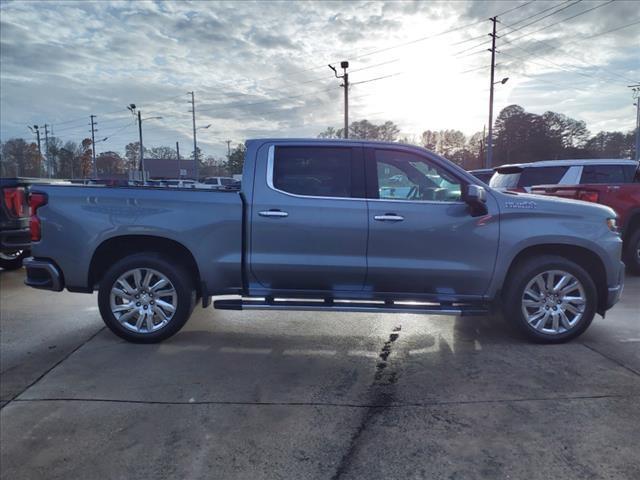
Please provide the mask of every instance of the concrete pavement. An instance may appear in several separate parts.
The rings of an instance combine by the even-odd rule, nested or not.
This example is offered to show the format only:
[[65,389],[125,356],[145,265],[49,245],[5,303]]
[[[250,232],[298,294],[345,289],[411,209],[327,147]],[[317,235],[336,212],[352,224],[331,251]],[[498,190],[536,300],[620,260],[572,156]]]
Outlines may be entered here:
[[[1,478],[236,478],[241,479],[466,478],[640,478],[640,451],[637,440],[640,405],[640,278],[628,277],[623,301],[603,319],[597,317],[587,334],[566,345],[544,346],[525,343],[499,318],[459,318],[410,315],[285,312],[227,312],[198,309],[183,331],[160,345],[131,345],[102,329],[93,295],[41,293],[21,286],[21,272],[1,272],[3,401],[13,400],[0,411]],[[19,353],[27,347],[32,355]]]

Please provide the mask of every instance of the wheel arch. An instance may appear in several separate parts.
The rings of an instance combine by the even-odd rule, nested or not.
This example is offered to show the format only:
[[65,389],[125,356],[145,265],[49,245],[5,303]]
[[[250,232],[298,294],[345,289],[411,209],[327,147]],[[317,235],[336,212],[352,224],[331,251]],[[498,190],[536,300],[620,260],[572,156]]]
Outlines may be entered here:
[[102,242],[93,253],[90,264],[88,276],[88,284],[90,288],[96,288],[111,265],[117,261],[130,255],[138,253],[156,253],[168,257],[184,266],[192,276],[198,296],[202,295],[203,289],[200,272],[192,252],[182,244],[174,240],[163,237],[148,235],[123,235],[110,238]]
[[530,246],[523,249],[515,255],[510,264],[505,277],[505,285],[507,285],[511,276],[516,270],[521,263],[531,258],[542,255],[555,255],[563,257],[576,263],[586,270],[593,280],[597,290],[597,312],[602,315],[606,308],[608,291],[605,265],[597,253],[582,246],[562,244],[556,244],[550,243]]

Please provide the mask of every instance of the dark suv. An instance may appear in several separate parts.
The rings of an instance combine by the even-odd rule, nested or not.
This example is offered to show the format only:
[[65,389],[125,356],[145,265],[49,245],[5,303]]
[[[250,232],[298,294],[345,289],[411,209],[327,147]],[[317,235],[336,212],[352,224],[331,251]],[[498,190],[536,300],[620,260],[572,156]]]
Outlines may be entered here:
[[0,178],[0,267],[9,270],[20,268],[24,257],[28,256],[30,245],[29,218],[29,210],[27,196],[27,181],[16,178]]

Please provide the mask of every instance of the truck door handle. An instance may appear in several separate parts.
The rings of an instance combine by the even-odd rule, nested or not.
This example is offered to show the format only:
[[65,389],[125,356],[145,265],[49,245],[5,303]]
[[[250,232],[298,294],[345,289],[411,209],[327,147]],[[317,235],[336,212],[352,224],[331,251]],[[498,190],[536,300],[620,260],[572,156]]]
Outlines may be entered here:
[[260,210],[259,215],[263,217],[280,217],[280,218],[289,216],[288,215],[288,213],[280,210],[274,209],[270,210],[267,210],[261,211]]
[[396,214],[389,213],[387,214],[374,216],[374,220],[379,221],[397,222],[405,220],[404,219],[404,217]]

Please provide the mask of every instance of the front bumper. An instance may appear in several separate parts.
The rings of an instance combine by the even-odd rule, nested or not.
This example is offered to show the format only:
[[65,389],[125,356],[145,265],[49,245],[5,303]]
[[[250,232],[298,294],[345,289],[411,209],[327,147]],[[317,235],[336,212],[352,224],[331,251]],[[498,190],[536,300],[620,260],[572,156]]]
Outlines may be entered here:
[[605,310],[612,308],[620,299],[624,287],[625,267],[624,263],[620,262],[619,265],[618,277],[618,281],[616,285],[608,287],[607,300]]
[[34,288],[55,291],[62,291],[64,287],[64,280],[60,270],[53,261],[45,259],[40,259],[29,257],[22,262],[26,270],[26,275],[25,284]]
[[5,252],[13,252],[19,250],[28,250],[31,244],[30,231],[28,227],[27,228],[9,229],[0,231],[0,251]]

